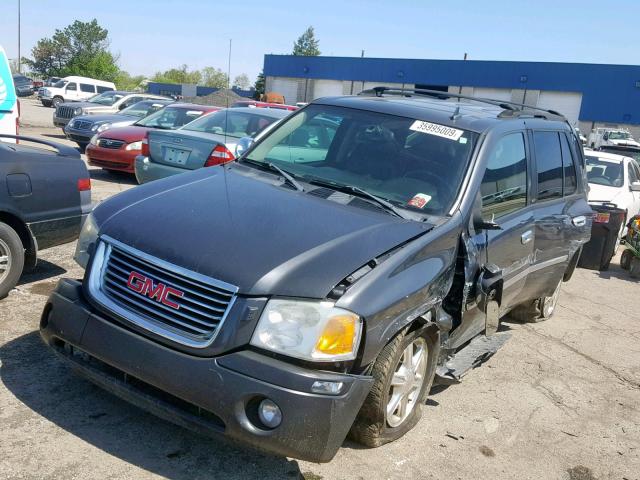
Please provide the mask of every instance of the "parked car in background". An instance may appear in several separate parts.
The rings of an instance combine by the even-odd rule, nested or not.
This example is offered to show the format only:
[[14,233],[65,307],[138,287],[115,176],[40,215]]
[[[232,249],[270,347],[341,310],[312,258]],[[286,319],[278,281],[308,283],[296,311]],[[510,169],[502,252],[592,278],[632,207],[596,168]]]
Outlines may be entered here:
[[44,90],[46,87],[50,87],[54,85],[62,79],[59,77],[49,77],[43,81],[41,86],[37,89],[37,94],[36,94],[38,99],[41,100],[43,96]]
[[627,145],[606,145],[600,147],[599,151],[620,155],[633,158],[640,167],[640,147],[636,147]]
[[[13,83],[13,79],[6,54],[2,46],[0,44],[0,134],[11,135],[18,135],[19,131],[19,103]],[[4,142],[15,143],[15,139],[5,137],[0,139],[0,142]]]
[[618,237],[618,244],[623,236],[626,235],[627,221],[634,216],[640,213],[640,169],[634,158],[600,151],[587,150],[585,152],[587,175],[590,189],[588,198],[590,203],[603,204],[610,204],[625,211],[625,219],[622,223]]
[[160,110],[136,122],[130,126],[113,128],[93,136],[85,151],[89,165],[100,167],[106,170],[121,171],[134,174],[134,167],[135,157],[141,153],[142,142],[150,129],[173,130],[191,122],[202,115],[219,110],[219,107],[192,104],[172,103]]
[[0,142],[0,181],[6,188],[0,188],[0,298],[4,298],[16,284],[24,268],[33,268],[36,264],[38,251],[75,240],[78,236],[84,219],[91,209],[91,185],[88,171],[77,150],[48,141],[20,136],[20,145]]
[[594,149],[599,149],[605,146],[625,146],[640,147],[640,144],[631,135],[629,131],[620,129],[606,128],[603,127],[594,129],[590,134],[588,140],[588,146]]
[[[483,106],[441,100],[444,93],[380,88],[361,96],[321,98],[285,119],[253,145],[237,162],[178,175],[125,191],[97,206],[79,239],[75,258],[85,270],[84,280],[63,279],[47,301],[40,324],[42,339],[77,371],[108,390],[167,419],[229,437],[277,455],[317,462],[331,461],[347,436],[371,448],[398,439],[418,423],[422,408],[434,380],[451,384],[501,346],[511,333],[498,331],[500,317],[512,311],[525,321],[541,321],[553,316],[563,282],[570,279],[592,226],[582,148],[565,118],[544,109],[531,112],[503,102],[482,100]],[[164,143],[167,164],[192,161],[180,148],[198,137],[182,129]],[[196,120],[200,127],[231,108]],[[232,134],[254,118],[233,120]],[[246,109],[262,116],[271,110]],[[150,139],[151,154],[161,151]],[[294,152],[285,148],[296,140]]]
[[14,84],[16,93],[19,97],[24,96],[31,96],[34,92],[34,84],[32,79],[20,74],[13,74],[13,80]]
[[587,138],[583,135],[578,127],[575,127],[574,129],[579,139],[580,143],[584,146],[588,145],[587,144]]
[[112,128],[128,126],[170,104],[173,100],[162,100],[152,99],[138,102],[116,113],[106,114],[87,114],[74,117],[63,129],[67,138],[76,142],[83,149],[88,145],[92,137],[96,134]]
[[85,77],[73,76],[69,76],[60,80],[51,86],[43,88],[39,95],[41,102],[44,106],[50,106],[57,107],[65,102],[72,102],[85,100],[101,93],[115,90],[115,83],[98,80]]
[[238,101],[231,105],[231,108],[247,107],[260,108],[272,108],[293,111],[297,110],[299,107],[297,106],[280,104],[276,103],[263,102],[259,101],[248,100],[246,101]]
[[148,132],[147,137],[143,142],[141,155],[135,158],[135,176],[140,184],[191,170],[222,164],[233,160],[237,143],[243,137],[253,137],[273,123],[287,116],[291,112],[287,110],[241,107],[230,109],[226,109],[206,115],[175,131],[152,130]]
[[53,117],[53,122],[56,127],[63,127],[73,118],[80,115],[100,115],[116,113],[143,100],[172,100],[164,96],[142,93],[135,93],[115,90],[113,91],[108,91],[90,98],[84,102],[71,102],[60,104],[55,110]]

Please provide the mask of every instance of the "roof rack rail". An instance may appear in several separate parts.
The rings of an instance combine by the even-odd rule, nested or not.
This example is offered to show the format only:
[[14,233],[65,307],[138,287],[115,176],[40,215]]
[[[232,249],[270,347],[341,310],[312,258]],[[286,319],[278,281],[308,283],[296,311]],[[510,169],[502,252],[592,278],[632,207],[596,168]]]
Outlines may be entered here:
[[400,95],[410,97],[414,94],[436,97],[440,99],[447,99],[452,98],[463,99],[488,104],[502,108],[504,110],[498,116],[501,118],[512,116],[525,116],[540,117],[548,119],[561,120],[567,121],[565,117],[557,111],[544,109],[537,107],[516,102],[495,100],[480,97],[426,89],[418,89],[396,88],[380,86],[374,88],[362,91],[359,95],[374,95],[379,98],[384,94]]

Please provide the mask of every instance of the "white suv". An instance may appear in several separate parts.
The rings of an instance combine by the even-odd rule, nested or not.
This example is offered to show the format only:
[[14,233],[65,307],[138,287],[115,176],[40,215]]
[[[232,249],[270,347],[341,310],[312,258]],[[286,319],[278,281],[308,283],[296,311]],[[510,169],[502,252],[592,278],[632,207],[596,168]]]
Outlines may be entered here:
[[43,105],[56,107],[65,102],[85,100],[97,94],[108,91],[115,90],[115,83],[109,82],[84,77],[74,76],[69,76],[60,80],[52,86],[41,88],[38,94]]

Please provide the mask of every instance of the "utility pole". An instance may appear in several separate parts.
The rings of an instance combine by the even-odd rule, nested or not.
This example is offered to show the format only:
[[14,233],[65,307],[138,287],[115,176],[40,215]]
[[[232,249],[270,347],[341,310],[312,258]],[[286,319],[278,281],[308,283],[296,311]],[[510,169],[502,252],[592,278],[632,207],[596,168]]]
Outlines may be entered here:
[[18,73],[21,73],[21,0],[18,0]]

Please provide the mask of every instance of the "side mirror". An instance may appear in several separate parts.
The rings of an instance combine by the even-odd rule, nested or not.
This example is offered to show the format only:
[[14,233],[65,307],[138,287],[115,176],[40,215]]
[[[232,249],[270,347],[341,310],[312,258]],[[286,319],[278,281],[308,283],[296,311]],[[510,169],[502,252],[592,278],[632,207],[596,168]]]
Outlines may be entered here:
[[118,106],[118,110],[122,110],[128,106],[126,103],[127,102],[124,102]]
[[640,182],[637,182],[637,181],[630,184],[630,191],[639,192],[640,192]]
[[475,230],[479,231],[480,230],[502,230],[502,227],[492,219],[492,220],[488,221],[483,219],[474,219],[473,225]]
[[604,140],[607,141],[608,141],[609,136],[607,135],[609,134],[604,134],[603,137]]
[[243,137],[239,139],[236,145],[235,150],[235,156],[236,158],[240,157],[243,153],[249,149],[252,144],[253,144],[254,140],[252,137]]

